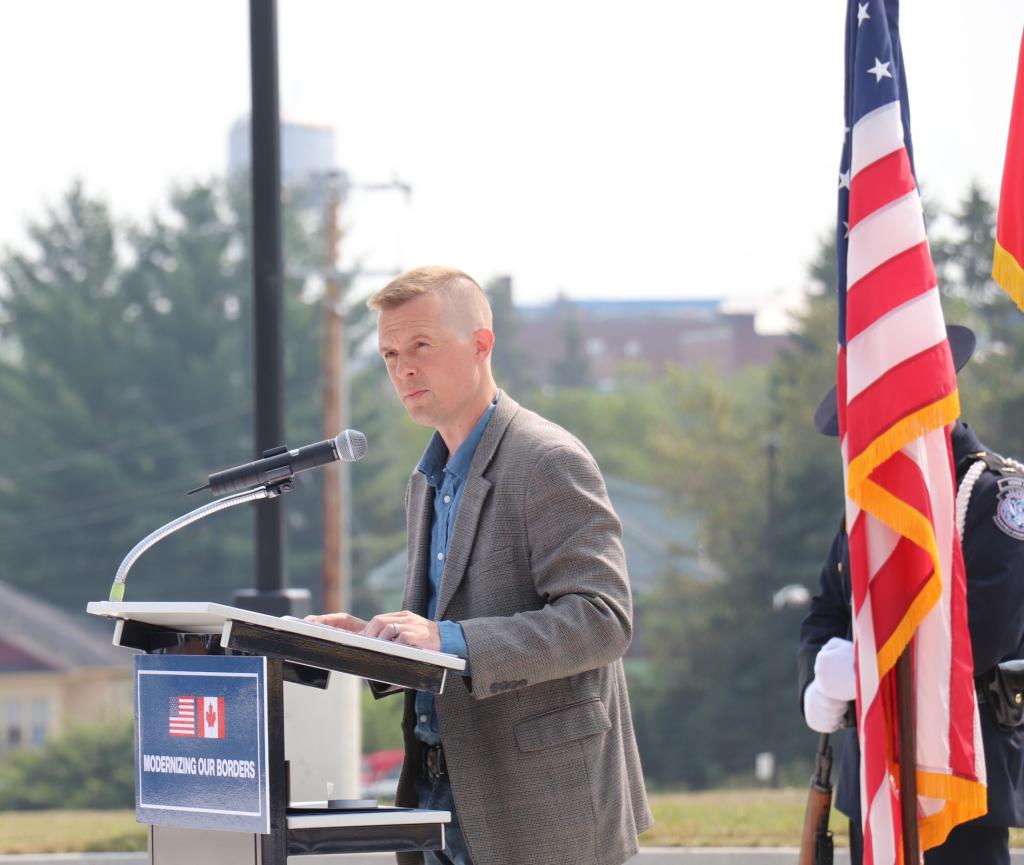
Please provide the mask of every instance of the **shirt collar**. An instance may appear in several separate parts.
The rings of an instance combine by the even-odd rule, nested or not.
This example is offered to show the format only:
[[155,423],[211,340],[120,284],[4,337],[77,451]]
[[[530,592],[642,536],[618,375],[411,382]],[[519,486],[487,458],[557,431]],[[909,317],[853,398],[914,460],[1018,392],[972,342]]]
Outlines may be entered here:
[[447,448],[439,433],[435,431],[431,438],[416,470],[424,474],[429,484],[436,487],[442,482],[442,473],[446,470],[462,480],[466,479],[474,454],[493,413],[501,392],[498,391],[467,437],[449,461]]
[[417,466],[417,471],[425,475],[427,482],[432,486],[439,486],[441,482],[441,476],[447,459],[448,451],[441,436],[435,430]]
[[977,459],[975,455],[979,452],[986,450],[985,446],[981,443],[973,429],[964,421],[958,420],[951,434],[951,440],[953,452],[953,458],[958,470],[958,475],[962,475],[961,468],[965,471],[968,464],[972,463]]

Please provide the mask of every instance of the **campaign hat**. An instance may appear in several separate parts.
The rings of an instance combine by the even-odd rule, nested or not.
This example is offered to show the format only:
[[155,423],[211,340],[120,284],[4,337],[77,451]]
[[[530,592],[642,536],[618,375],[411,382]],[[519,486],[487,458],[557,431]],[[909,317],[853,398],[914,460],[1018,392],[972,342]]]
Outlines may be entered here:
[[[972,357],[976,344],[976,337],[973,331],[964,325],[946,325],[947,337],[950,345],[955,371],[961,370]],[[813,420],[815,428],[820,434],[836,437],[839,433],[838,420],[837,391],[834,385],[821,401],[815,410]]]

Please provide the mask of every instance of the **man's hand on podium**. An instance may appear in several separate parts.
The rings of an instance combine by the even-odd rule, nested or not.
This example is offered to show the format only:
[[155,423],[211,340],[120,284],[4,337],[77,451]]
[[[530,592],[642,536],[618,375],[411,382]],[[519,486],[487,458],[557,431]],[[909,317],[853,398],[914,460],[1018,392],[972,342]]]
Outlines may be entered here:
[[363,635],[407,646],[412,646],[418,649],[429,649],[436,652],[441,651],[441,636],[436,622],[408,610],[402,610],[396,613],[380,613],[368,621],[366,628],[362,629]]
[[417,648],[438,651],[441,645],[438,623],[407,611],[401,611],[392,613],[380,614],[372,618],[363,631],[366,636],[374,637]]
[[307,615],[304,620],[310,622],[334,627],[354,633],[362,633],[367,625],[366,621],[352,615],[342,612],[320,615]]
[[407,611],[379,614],[368,622],[349,614],[341,612],[306,616],[304,621],[338,628],[374,638],[422,649],[440,651],[441,644],[438,623]]

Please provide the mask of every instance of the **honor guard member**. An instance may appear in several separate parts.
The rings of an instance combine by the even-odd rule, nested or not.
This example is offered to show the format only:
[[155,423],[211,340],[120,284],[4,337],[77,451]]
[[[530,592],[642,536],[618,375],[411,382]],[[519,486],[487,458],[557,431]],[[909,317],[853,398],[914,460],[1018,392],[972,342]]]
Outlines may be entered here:
[[[987,773],[988,813],[954,828],[944,844],[925,852],[925,865],[984,865],[1009,863],[1008,828],[1024,826],[1024,659],[1024,581],[1024,465],[991,452],[966,423],[957,420],[951,432],[957,486],[956,519],[966,570],[969,625]],[[816,732],[831,733],[854,722],[855,681],[849,558],[845,528],[840,526],[820,575],[820,588],[801,627],[799,666],[801,705],[807,724]],[[850,819],[851,862],[856,865],[863,860],[859,778],[859,749],[855,730],[846,732],[836,793],[836,808]],[[947,331],[956,370],[962,369],[974,351],[975,336],[967,327],[949,325]],[[834,387],[817,408],[814,419],[818,433],[838,436],[837,396]]]

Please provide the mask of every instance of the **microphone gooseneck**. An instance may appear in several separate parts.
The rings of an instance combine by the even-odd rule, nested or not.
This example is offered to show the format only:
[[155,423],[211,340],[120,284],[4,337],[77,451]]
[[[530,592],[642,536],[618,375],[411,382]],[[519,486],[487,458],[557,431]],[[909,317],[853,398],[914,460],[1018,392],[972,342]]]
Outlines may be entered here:
[[109,596],[109,601],[118,602],[123,600],[126,579],[129,571],[139,557],[147,550],[162,539],[188,525],[222,510],[262,499],[273,499],[294,488],[291,481],[295,474],[335,461],[354,462],[366,455],[367,441],[364,434],[355,430],[344,430],[334,438],[290,451],[283,447],[266,452],[262,459],[209,475],[207,484],[190,491],[190,494],[208,488],[221,497],[173,520],[143,538],[125,557],[117,571]]

